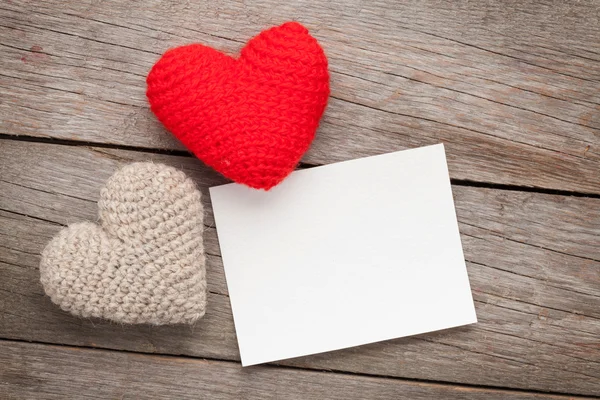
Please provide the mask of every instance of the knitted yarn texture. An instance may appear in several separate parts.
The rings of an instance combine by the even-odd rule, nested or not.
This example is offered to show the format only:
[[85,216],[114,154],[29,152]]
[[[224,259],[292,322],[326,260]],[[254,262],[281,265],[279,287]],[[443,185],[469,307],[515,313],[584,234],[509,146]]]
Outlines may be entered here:
[[251,187],[268,190],[279,183],[292,172],[312,142],[329,96],[329,76],[326,57],[320,45],[300,23],[289,22],[264,31],[249,41],[241,51],[239,58],[234,58],[201,44],[193,44],[168,50],[152,68],[147,78],[147,94],[151,109],[164,126],[201,160],[228,178]]
[[98,317],[122,323],[144,323],[156,325],[184,323],[193,323],[205,314],[206,304],[205,258],[203,244],[203,210],[201,195],[190,178],[180,171],[165,165],[149,163],[135,163],[126,166],[110,177],[103,189],[98,202],[100,225],[89,222],[76,223],[60,231],[43,250],[40,265],[41,282],[47,295],[64,310],[81,317]]

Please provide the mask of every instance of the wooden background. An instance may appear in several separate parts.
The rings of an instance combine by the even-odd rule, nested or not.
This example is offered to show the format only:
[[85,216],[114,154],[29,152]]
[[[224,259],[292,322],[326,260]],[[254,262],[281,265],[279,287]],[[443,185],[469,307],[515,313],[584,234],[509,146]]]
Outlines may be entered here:
[[[563,398],[600,395],[600,1],[371,1],[349,0],[251,1],[3,0],[0,11],[0,399],[80,398],[355,399],[512,399]],[[266,27],[294,19],[304,23],[323,46],[330,60],[332,96],[314,144],[303,160],[306,167],[443,142],[446,146],[461,234],[479,322],[475,325],[256,367],[241,368],[227,291],[207,188],[226,181],[194,158],[151,115],[145,97],[145,76],[154,62],[170,47],[199,41],[235,55],[247,40]],[[206,317],[194,327],[125,326],[71,317],[49,302],[39,283],[39,253],[50,238],[68,223],[96,219],[99,187],[119,166],[135,160],[156,160],[184,169],[203,191],[207,209],[206,248],[208,253],[209,305]]]

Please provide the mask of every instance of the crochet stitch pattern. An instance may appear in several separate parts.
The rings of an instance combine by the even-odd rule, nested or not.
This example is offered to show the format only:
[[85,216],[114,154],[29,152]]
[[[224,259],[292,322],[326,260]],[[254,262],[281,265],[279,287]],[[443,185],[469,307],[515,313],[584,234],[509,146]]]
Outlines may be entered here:
[[248,42],[237,59],[201,44],[193,44],[168,50],[152,68],[147,78],[147,96],[153,112],[163,125],[202,161],[233,181],[255,188],[268,190],[279,183],[293,171],[313,140],[329,96],[329,76],[326,57],[320,45],[304,26],[296,22],[287,23],[265,30]]
[[41,282],[47,295],[64,310],[81,317],[96,317],[129,324],[142,323],[157,325],[183,323],[192,324],[205,314],[207,291],[203,242],[203,210],[201,195],[190,178],[180,171],[166,165],[149,163],[134,163],[126,166],[110,177],[102,190],[98,202],[100,225],[89,222],[75,223],[59,232],[43,250],[40,265]]

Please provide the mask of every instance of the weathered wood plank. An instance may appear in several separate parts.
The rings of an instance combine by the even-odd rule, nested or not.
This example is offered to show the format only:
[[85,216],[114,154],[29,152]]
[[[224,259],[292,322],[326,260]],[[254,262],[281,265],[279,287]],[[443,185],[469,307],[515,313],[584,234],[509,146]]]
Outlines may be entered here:
[[295,18],[309,26],[328,52],[332,74],[332,99],[315,143],[303,161],[316,165],[444,141],[446,145],[452,178],[593,193],[600,193],[600,37],[598,18],[599,1],[559,3],[552,6],[536,1],[497,5],[489,2],[439,2],[434,0],[398,5],[392,2],[316,1],[306,4],[262,0],[249,4],[236,2],[186,3],[103,1],[60,2],[48,0],[32,2],[8,2],[0,8],[0,35],[3,55],[0,59],[0,133],[156,148],[182,149],[181,145],[160,127],[148,110],[145,95],[145,74],[163,51],[172,46],[198,41],[235,54],[247,39],[267,26]]
[[[156,353],[179,354],[233,360],[239,360],[233,324],[207,188],[225,181],[194,158],[127,151],[0,140],[0,218],[0,337]],[[466,258],[479,320],[477,325],[287,361],[281,364],[310,368],[443,381],[586,394],[600,394],[600,249],[598,245],[600,199],[550,195],[454,186],[453,190]],[[118,166],[131,161],[150,159],[183,168],[195,180],[205,196],[207,215],[206,247],[208,254],[209,306],[206,317],[193,328],[175,327],[121,326],[105,322],[76,319],[59,310],[43,294],[38,275],[39,251],[63,225],[84,219],[96,220],[95,202],[102,184]]]
[[0,341],[0,397],[11,399],[57,399],[72,398],[76,392],[78,398],[152,399],[159,398],[232,400],[251,399],[387,399],[469,399],[501,400],[566,399],[567,396],[528,393],[492,389],[461,387],[440,384],[413,382],[401,380],[258,366],[245,368],[230,362],[147,355],[111,351]]

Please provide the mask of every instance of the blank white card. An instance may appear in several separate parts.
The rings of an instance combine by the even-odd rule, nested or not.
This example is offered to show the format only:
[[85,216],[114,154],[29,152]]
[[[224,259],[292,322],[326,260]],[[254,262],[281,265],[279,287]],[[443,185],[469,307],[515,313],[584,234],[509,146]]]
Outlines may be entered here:
[[328,351],[464,325],[477,321],[461,244],[444,150],[442,144],[359,159],[293,172],[283,183],[267,192],[252,189],[236,184],[213,187],[210,191],[242,362],[245,366]]

